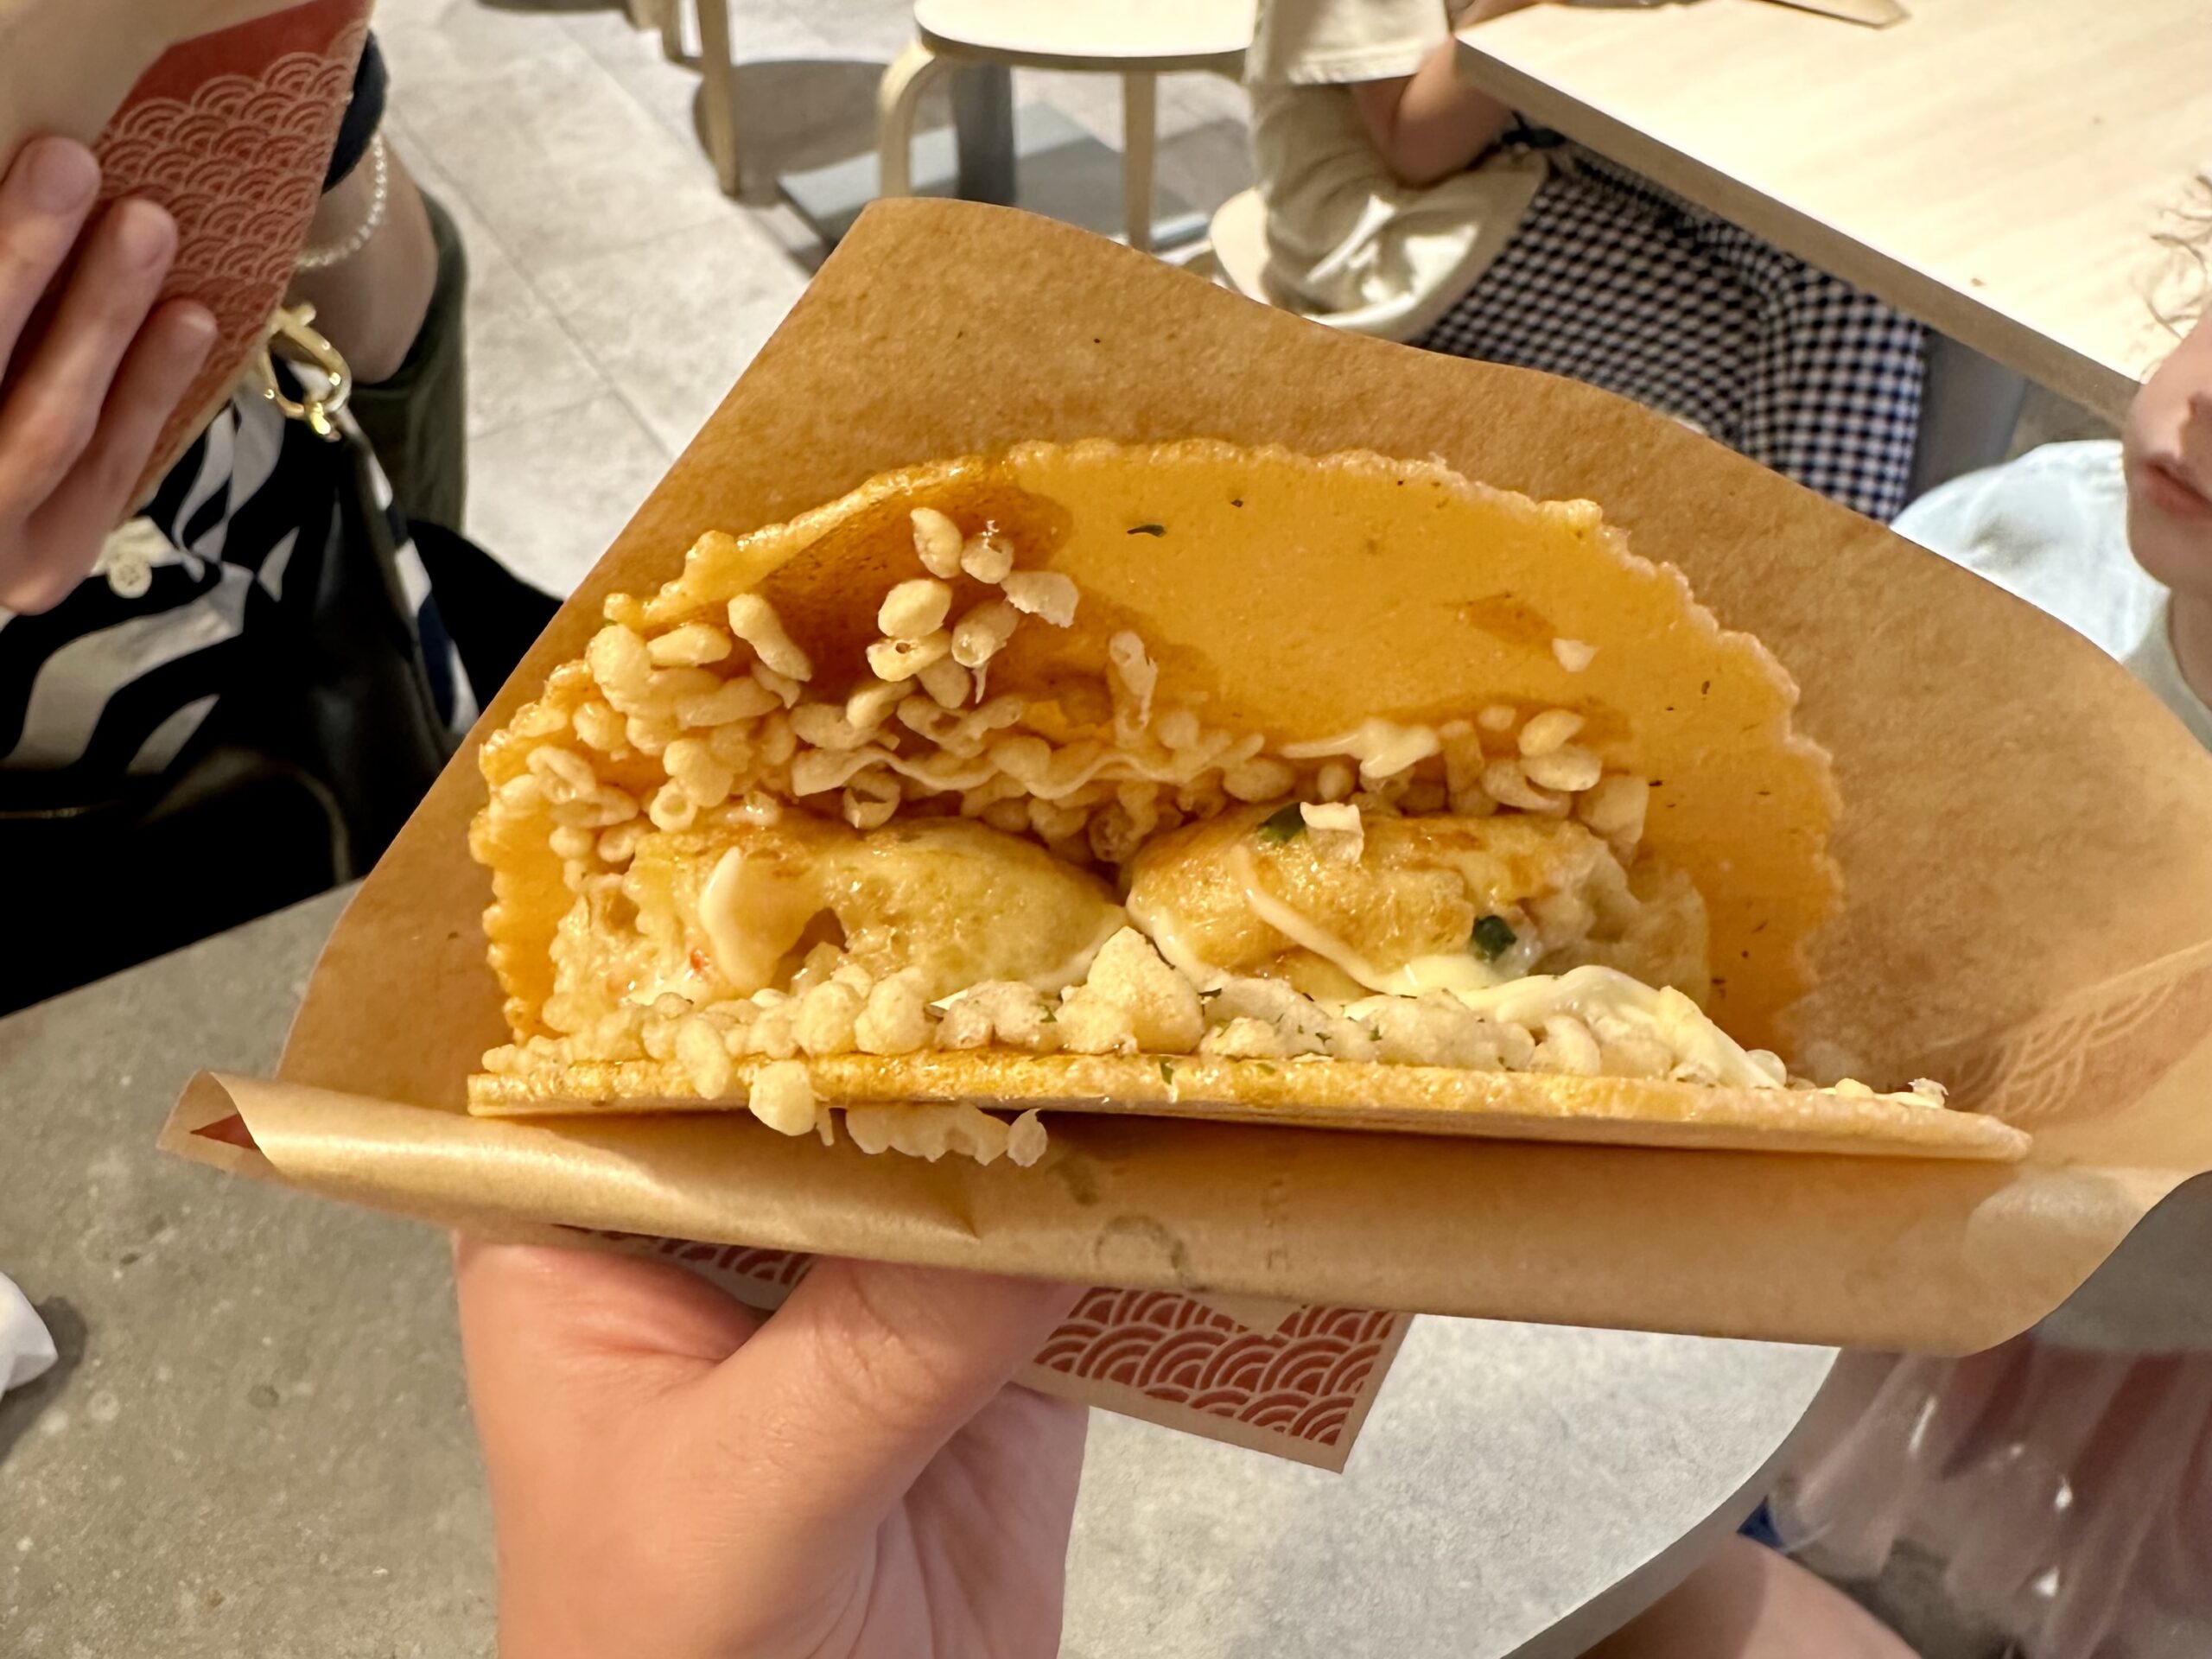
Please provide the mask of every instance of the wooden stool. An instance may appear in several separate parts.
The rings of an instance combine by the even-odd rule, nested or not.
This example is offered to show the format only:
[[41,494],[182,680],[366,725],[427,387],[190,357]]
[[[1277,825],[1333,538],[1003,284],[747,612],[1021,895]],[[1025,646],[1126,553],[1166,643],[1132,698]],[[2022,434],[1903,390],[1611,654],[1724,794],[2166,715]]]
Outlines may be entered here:
[[687,0],[622,0],[626,16],[633,28],[659,32],[664,54],[671,62],[700,71],[703,83],[700,105],[700,127],[721,190],[734,197],[740,193],[741,162],[734,100],[734,66],[732,49],[729,0],[696,0],[696,20],[700,45],[696,55],[685,48],[683,24]]
[[1156,76],[1164,73],[1206,72],[1238,79],[1254,26],[1255,0],[916,0],[917,39],[886,72],[878,94],[880,195],[912,194],[911,147],[920,93],[938,75],[961,63],[1118,74],[1123,82],[1124,230],[1128,246],[1151,250]]

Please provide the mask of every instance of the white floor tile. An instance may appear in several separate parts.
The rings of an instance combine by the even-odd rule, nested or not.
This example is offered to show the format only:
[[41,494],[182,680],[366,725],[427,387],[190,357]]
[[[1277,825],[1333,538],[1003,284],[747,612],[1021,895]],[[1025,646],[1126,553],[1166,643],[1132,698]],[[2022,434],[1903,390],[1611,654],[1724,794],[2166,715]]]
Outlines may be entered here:
[[518,270],[508,264],[474,276],[467,311],[467,431],[472,440],[546,414],[569,410],[606,396],[613,388]]
[[742,42],[749,32],[770,33],[769,16],[777,13],[796,21],[827,41],[836,56],[888,62],[915,36],[910,0],[729,0],[733,11],[733,40]]
[[571,43],[556,14],[484,4],[480,0],[378,0],[372,20],[391,76],[393,96],[400,98],[442,81],[477,79],[507,65],[542,57]]
[[696,147],[683,145],[619,86],[602,65],[563,34],[548,53],[509,62],[480,74],[458,76],[408,88],[395,79],[394,97],[409,126],[518,263],[529,271],[649,240],[673,230],[714,222],[736,211],[717,190],[709,166]]
[[803,290],[805,278],[768,234],[745,219],[735,219],[700,230],[683,232],[592,260],[568,263],[539,274],[538,291],[612,385],[644,418],[655,436],[672,451],[686,445]]
[[454,218],[467,251],[471,276],[467,299],[467,433],[471,439],[532,416],[569,408],[607,394],[611,389],[549,308],[455,183],[429,157],[420,140],[404,123],[393,121],[389,133],[395,149],[426,192],[435,196]]
[[467,534],[519,574],[553,592],[566,593],[588,572],[667,468],[671,458],[620,398],[609,396],[559,412],[538,416],[474,440]]

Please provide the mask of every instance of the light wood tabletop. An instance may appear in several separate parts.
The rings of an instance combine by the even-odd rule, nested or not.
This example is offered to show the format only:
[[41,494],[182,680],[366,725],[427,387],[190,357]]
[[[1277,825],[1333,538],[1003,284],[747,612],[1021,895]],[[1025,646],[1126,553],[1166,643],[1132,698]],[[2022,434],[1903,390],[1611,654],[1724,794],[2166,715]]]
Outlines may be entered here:
[[2158,239],[2183,228],[2178,214],[2211,201],[2197,174],[2212,161],[2212,11],[2204,0],[2139,0],[2090,8],[2072,0],[1909,0],[1905,22],[1877,29],[1761,0],[1676,0],[1647,8],[1543,3],[1469,29],[1471,78],[1517,109],[1869,291],[2030,378],[2113,418],[2177,336],[2162,321],[2202,277],[2200,266]]

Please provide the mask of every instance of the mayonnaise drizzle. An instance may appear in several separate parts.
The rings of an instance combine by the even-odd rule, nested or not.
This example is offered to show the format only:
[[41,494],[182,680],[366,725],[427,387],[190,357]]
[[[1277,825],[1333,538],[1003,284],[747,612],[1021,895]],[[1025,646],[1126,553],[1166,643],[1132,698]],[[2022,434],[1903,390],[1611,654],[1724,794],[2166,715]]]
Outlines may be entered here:
[[[1468,953],[1423,955],[1392,969],[1377,968],[1343,940],[1262,887],[1249,849],[1238,849],[1234,869],[1245,903],[1258,919],[1301,948],[1327,961],[1377,996],[1355,1002],[1344,1011],[1352,1019],[1370,1018],[1382,1005],[1382,997],[1410,997],[1437,990],[1448,992],[1476,1014],[1535,1031],[1561,1014],[1655,1038],[1681,1062],[1723,1085],[1761,1089],[1783,1087],[1787,1075],[1772,1056],[1751,1054],[1729,1037],[1687,995],[1672,988],[1654,988],[1618,970],[1594,965],[1578,967],[1562,975],[1512,975]],[[1170,964],[1203,991],[1217,990],[1230,976],[1204,960],[1178,933],[1172,917],[1132,906],[1131,918]]]
[[[1557,976],[1528,976],[1484,990],[1454,990],[1459,1000],[1478,1015],[1535,1030],[1559,1015],[1570,1014],[1593,1024],[1623,1026],[1657,1039],[1682,1061],[1725,1086],[1758,1089],[1781,1088],[1786,1081],[1777,1061],[1747,1052],[1716,1026],[1688,996],[1675,988],[1654,988],[1616,969],[1588,964]],[[1349,1017],[1362,1019],[1376,1008],[1375,998],[1348,1007]]]
[[715,968],[739,996],[768,987],[784,955],[795,945],[808,921],[824,906],[819,892],[789,867],[776,861],[749,858],[742,848],[730,848],[721,856],[699,893],[698,918]]
[[1407,726],[1378,717],[1370,717],[1352,731],[1334,738],[1283,745],[1279,752],[1286,760],[1301,760],[1342,756],[1356,759],[1362,777],[1370,782],[1394,776],[1440,751],[1442,742],[1436,730],[1427,726]]
[[1390,995],[1412,996],[1429,990],[1471,991],[1497,985],[1502,977],[1468,952],[1417,956],[1395,969],[1379,969],[1369,963],[1350,945],[1261,887],[1249,849],[1239,848],[1236,854],[1236,871],[1247,906],[1261,921],[1302,948],[1331,963],[1367,989]]
[[1133,892],[1127,909],[1129,920],[1147,937],[1165,960],[1202,992],[1217,989],[1229,976],[1209,963],[1188,944],[1179,930],[1176,918],[1171,913],[1144,905]]
[[740,976],[738,969],[747,957],[745,933],[737,916],[736,889],[745,858],[741,849],[731,848],[720,857],[700,894],[699,921],[708,938],[710,955],[724,978],[736,983]]

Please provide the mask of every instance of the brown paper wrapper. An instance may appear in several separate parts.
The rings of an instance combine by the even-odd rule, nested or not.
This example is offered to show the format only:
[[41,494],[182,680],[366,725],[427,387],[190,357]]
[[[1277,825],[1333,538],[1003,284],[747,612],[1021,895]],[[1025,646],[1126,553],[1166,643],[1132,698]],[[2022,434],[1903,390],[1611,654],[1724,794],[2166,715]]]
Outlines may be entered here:
[[[1217,438],[1440,459],[1471,477],[1537,497],[1594,499],[1643,556],[1678,564],[1724,624],[1764,638],[1802,684],[1800,727],[1834,752],[1845,804],[1835,844],[1849,896],[1819,944],[1820,988],[1802,1008],[1802,1048],[1881,1082],[1931,1074],[2037,1136],[2019,1166],[1507,1143],[1061,1116],[1036,1169],[920,1163],[786,1141],[739,1115],[531,1123],[461,1116],[463,1079],[504,1031],[477,918],[489,889],[464,840],[482,791],[469,755],[449,767],[346,913],[316,972],[275,1084],[202,1078],[171,1123],[168,1144],[215,1163],[254,1159],[292,1185],[431,1218],[507,1228],[552,1224],[779,1251],[826,1251],[1039,1274],[1175,1295],[1253,1332],[1227,1297],[1963,1353],[2004,1340],[2051,1310],[2176,1184],[2211,1166],[2212,764],[2173,718],[2096,647],[1975,577],[1656,415],[1583,385],[1328,332],[1064,226],[993,207],[903,201],[873,207],[485,716],[500,722],[556,663],[582,653],[606,591],[648,589],[674,574],[696,536],[782,520],[893,467],[1027,440]],[[1234,1440],[1252,1434],[1107,1374],[1085,1397]],[[1396,1334],[1380,1326],[1357,1391],[1371,1396]],[[236,1117],[258,1154],[192,1132]]]
[[[1351,1307],[1286,1305],[1264,1299],[1103,1286],[1091,1289],[1017,1380],[1051,1394],[1332,1471],[1340,1471],[1410,1321],[1406,1314]],[[470,1120],[444,1113],[431,1125],[463,1135],[461,1143],[423,1133],[426,1114],[286,1085],[202,1074],[188,1086],[161,1136],[163,1148],[248,1178],[272,1180],[505,1240],[608,1249],[667,1260],[709,1279],[746,1304],[766,1310],[779,1305],[812,1258],[800,1251],[641,1234],[604,1226],[548,1222],[546,1217],[598,1214],[588,1200],[539,1186],[523,1166],[535,1154],[529,1136],[504,1148],[505,1170],[489,1170],[483,1148],[465,1144]],[[443,1163],[442,1175],[422,1165],[403,1174],[387,1158]],[[356,1155],[338,1150],[345,1135],[365,1137]],[[845,1254],[899,1255],[877,1246]]]

